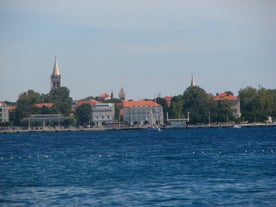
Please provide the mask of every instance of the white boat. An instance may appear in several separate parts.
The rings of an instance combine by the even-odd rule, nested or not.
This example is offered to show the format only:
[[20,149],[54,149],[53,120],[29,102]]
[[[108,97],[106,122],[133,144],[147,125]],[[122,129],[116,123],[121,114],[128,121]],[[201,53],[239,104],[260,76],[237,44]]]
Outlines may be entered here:
[[241,125],[237,124],[233,125],[233,128],[241,128]]

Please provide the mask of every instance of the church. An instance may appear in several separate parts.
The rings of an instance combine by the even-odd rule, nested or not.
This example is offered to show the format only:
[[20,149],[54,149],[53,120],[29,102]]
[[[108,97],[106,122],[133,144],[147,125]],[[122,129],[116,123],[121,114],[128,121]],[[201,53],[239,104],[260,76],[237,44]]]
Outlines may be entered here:
[[50,76],[51,82],[51,89],[56,88],[58,88],[62,86],[61,78],[61,74],[58,66],[56,58],[55,59],[52,75]]

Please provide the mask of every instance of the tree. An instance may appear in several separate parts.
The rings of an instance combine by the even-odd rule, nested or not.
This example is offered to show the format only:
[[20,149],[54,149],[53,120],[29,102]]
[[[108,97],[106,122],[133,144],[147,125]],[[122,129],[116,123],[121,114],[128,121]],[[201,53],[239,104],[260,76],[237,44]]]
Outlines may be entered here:
[[231,110],[231,103],[227,100],[221,100],[217,102],[216,110],[213,112],[213,116],[212,117],[218,122],[226,122],[230,120],[233,120],[233,114]]
[[16,103],[17,105],[15,112],[15,124],[17,124],[18,125],[21,119],[28,117],[37,110],[35,107],[33,107],[34,104],[41,103],[41,98],[40,94],[32,90],[28,90],[28,91],[21,94],[20,94],[18,99]]
[[[163,108],[163,112],[164,116],[165,116],[166,116],[167,113],[169,113],[169,108],[166,100],[163,98],[158,97],[156,100],[156,102],[162,106]],[[164,120],[166,120],[165,117],[162,118],[164,118]]]
[[69,117],[69,118],[64,119],[62,123],[65,127],[74,126],[76,125],[76,121],[73,117]]
[[77,124],[80,125],[84,125],[89,123],[89,119],[91,119],[91,106],[88,104],[84,104],[80,106],[79,106],[76,111],[75,115],[77,120]]
[[182,116],[183,106],[183,96],[179,95],[178,96],[174,96],[171,101],[171,105],[169,109],[169,117],[172,118],[178,118]]
[[239,90],[239,94],[241,105],[242,118],[247,121],[252,122],[262,122],[267,119],[267,116],[272,116],[275,120],[276,116],[276,90],[271,90],[263,88],[256,89],[251,87],[247,87],[247,88]]
[[58,87],[60,88],[55,88],[51,89],[50,93],[45,97],[46,102],[50,102],[54,103],[54,108],[56,111],[56,113],[60,113],[64,115],[65,116],[69,116],[71,112],[71,106],[73,101],[71,97],[70,96],[70,90],[66,87]]
[[191,123],[208,123],[209,119],[209,112],[214,110],[215,103],[211,97],[205,92],[205,90],[197,86],[192,86],[188,88],[187,88],[185,92],[183,94],[183,113],[185,114],[189,112],[190,112]]

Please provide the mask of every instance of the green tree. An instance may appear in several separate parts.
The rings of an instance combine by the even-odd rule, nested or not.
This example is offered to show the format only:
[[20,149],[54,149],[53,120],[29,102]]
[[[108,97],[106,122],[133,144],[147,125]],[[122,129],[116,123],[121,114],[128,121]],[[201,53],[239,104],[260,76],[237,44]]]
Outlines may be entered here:
[[64,115],[65,116],[69,116],[71,112],[71,106],[73,101],[71,97],[70,96],[70,90],[66,87],[62,87],[58,88],[55,88],[51,89],[50,93],[45,97],[45,102],[50,102],[54,103],[54,108],[56,112],[56,113],[60,113]]
[[239,95],[241,104],[241,108],[242,118],[247,121],[252,122],[262,122],[267,119],[267,116],[272,116],[275,120],[276,116],[276,90],[271,90],[263,88],[257,89],[251,87],[247,87],[247,88],[239,90]]
[[163,98],[158,97],[157,99],[156,97],[156,102],[162,106],[163,108],[163,113],[164,117],[163,117],[165,121],[166,119],[167,113],[169,113],[169,108],[166,100]]
[[183,116],[182,112],[183,106],[183,96],[179,95],[178,96],[174,96],[171,101],[171,105],[169,109],[169,117],[172,119],[179,118]]
[[32,90],[28,90],[28,91],[21,94],[20,94],[18,99],[16,103],[17,106],[15,112],[15,124],[17,125],[19,124],[21,119],[28,117],[32,114],[36,112],[38,110],[32,105],[39,103],[41,103],[41,98],[40,94]]
[[231,110],[231,103],[227,100],[220,100],[222,101],[217,101],[216,110],[213,111],[213,115],[212,116],[215,121],[220,122],[225,122],[233,120],[233,114]]
[[208,123],[209,119],[209,112],[214,110],[215,103],[214,102],[210,95],[207,94],[204,89],[201,88],[197,86],[194,86],[187,88],[183,95],[183,113],[185,114],[189,112],[190,112],[190,122],[193,123]]
[[66,126],[64,127],[75,126],[76,125],[76,121],[75,118],[71,117],[64,119],[62,123],[62,125]]
[[88,104],[84,104],[80,106],[79,106],[76,111],[75,115],[77,120],[77,124],[80,125],[85,125],[89,123],[89,118],[91,122],[91,106]]

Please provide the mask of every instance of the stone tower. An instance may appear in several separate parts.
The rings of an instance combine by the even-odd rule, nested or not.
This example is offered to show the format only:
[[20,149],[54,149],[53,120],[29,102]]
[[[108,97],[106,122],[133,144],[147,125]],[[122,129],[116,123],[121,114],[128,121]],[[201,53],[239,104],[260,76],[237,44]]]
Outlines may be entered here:
[[57,62],[56,57],[55,60],[53,70],[53,72],[51,76],[51,89],[60,87],[62,86],[61,81],[61,76],[59,68]]
[[122,87],[119,93],[119,98],[123,103],[125,100],[125,93],[123,87]]

